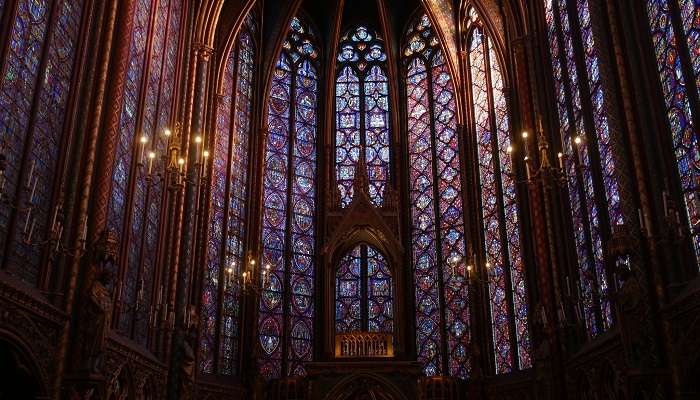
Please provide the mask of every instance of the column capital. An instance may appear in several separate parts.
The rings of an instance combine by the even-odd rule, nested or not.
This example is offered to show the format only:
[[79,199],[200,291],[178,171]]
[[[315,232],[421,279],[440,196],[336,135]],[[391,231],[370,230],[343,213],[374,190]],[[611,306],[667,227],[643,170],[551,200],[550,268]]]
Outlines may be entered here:
[[206,44],[198,43],[197,43],[193,46],[196,56],[204,61],[208,61],[211,56],[212,56],[214,52],[214,48]]

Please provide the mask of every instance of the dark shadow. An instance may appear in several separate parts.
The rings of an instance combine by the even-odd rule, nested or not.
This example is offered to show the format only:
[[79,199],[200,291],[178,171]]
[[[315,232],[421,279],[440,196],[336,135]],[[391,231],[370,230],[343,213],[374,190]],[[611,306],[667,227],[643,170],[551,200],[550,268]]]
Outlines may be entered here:
[[0,375],[0,400],[14,400],[35,399],[42,398],[42,389],[43,385],[37,373],[37,369],[34,363],[29,356],[16,345],[6,340],[0,339],[0,368],[3,372]]

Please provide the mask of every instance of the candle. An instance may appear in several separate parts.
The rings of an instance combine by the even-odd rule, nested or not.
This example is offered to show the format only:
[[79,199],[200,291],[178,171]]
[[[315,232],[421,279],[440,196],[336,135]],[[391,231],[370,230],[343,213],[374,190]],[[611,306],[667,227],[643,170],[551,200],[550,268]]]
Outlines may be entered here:
[[35,160],[33,160],[31,165],[30,170],[28,177],[27,184],[27,188],[29,187],[33,179],[33,175],[35,167]]
[[27,238],[27,242],[31,242],[31,240],[33,232],[35,225],[36,219],[33,219],[29,231]]
[[563,170],[564,169],[563,160],[563,154],[564,153],[560,152],[557,154],[558,158],[559,168]]
[[139,160],[142,160],[145,155],[145,144],[146,144],[148,140],[147,136],[143,135],[140,139],[140,145],[139,156]]
[[579,162],[582,162],[583,160],[582,154],[580,153],[581,149],[582,139],[578,136],[577,135],[574,139],[574,142],[576,146],[576,151],[579,158]]
[[148,167],[148,175],[151,175],[152,173],[152,169],[154,160],[156,156],[155,152],[151,151],[148,156],[149,160]]
[[27,230],[29,226],[29,222],[31,218],[32,207],[27,210],[27,214],[23,230],[23,233],[27,233]]
[[559,305],[558,314],[559,320],[563,322],[566,321],[565,313],[564,311],[563,304],[560,300]]
[[51,227],[51,231],[54,231],[55,229],[57,218],[59,210],[59,206],[57,205],[56,204],[54,211],[54,213],[52,219]]
[[246,287],[247,277],[247,272],[244,271],[242,274],[243,282],[243,289],[245,292]]
[[650,228],[651,230],[651,225],[649,217],[649,215],[645,213],[644,216],[645,227],[649,230]]
[[522,133],[523,143],[524,141],[525,155],[528,156],[529,156],[529,147],[527,141],[528,143],[528,133],[527,131],[523,131]]
[[170,137],[171,135],[171,130],[167,128],[164,130],[164,134],[166,137]]
[[63,226],[59,226],[56,242],[55,247],[55,252],[58,252],[60,246],[62,235],[63,230]]
[[38,182],[38,178],[36,179],[34,179],[34,181],[32,185],[32,189],[29,198],[29,202],[30,204],[34,204],[34,199],[36,188]]
[[525,161],[526,177],[528,181],[529,179],[530,181],[531,177],[529,162],[529,157],[526,156],[524,160]]
[[195,139],[196,148],[195,155],[195,160],[199,160],[200,151],[200,147],[202,140],[201,136],[196,136]]
[[179,172],[182,173],[185,162],[184,158],[179,158],[178,161],[179,168]]
[[145,279],[141,278],[139,288],[137,295],[137,300],[138,304],[141,304],[143,302],[144,288],[144,280]]
[[468,277],[470,280],[471,278],[472,265],[468,265],[467,267],[467,271]]
[[87,236],[87,220],[83,226],[83,230],[81,240],[82,244],[82,248],[84,249],[86,248]]

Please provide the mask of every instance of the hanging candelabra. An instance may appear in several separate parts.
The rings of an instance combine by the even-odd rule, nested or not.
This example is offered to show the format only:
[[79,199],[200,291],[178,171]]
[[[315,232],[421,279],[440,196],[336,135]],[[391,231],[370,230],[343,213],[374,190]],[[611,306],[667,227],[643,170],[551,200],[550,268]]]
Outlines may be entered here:
[[[576,179],[576,174],[583,173],[584,166],[580,161],[584,156],[586,143],[582,136],[576,135],[571,138],[571,154],[559,151],[556,155],[557,162],[554,166],[550,161],[550,147],[542,126],[541,118],[538,122],[536,137],[536,145],[539,156],[539,166],[533,166],[533,161],[530,152],[530,136],[526,130],[521,134],[524,151],[523,159],[525,170],[525,181],[518,181],[532,187],[541,186],[545,192],[543,198],[547,224],[547,231],[551,241],[556,241],[550,224],[551,218],[551,209],[548,192],[554,187],[561,191],[567,190],[571,179]],[[568,274],[564,277],[565,287],[562,300],[560,291],[556,291],[556,315],[560,326],[573,325],[584,320],[581,305],[576,299],[580,298],[580,290],[577,278],[572,279]],[[565,302],[569,302],[576,316],[575,322],[571,323],[567,321]],[[544,306],[540,306],[539,317],[543,325],[547,325],[547,317]],[[556,286],[559,287],[556,271],[553,271]],[[562,135],[561,142],[563,147],[567,142]],[[507,153],[512,154],[514,150],[510,146]],[[572,284],[576,289],[576,294],[572,290]],[[568,172],[567,167],[572,167]]]
[[[225,288],[229,290],[236,289],[241,294],[253,293],[257,295],[266,290],[271,290],[272,273],[270,264],[265,264],[263,268],[256,268],[257,263],[252,254],[248,254],[248,263],[244,263],[244,267],[241,272],[236,261],[232,261],[225,271]],[[252,279],[257,273],[259,280]]]

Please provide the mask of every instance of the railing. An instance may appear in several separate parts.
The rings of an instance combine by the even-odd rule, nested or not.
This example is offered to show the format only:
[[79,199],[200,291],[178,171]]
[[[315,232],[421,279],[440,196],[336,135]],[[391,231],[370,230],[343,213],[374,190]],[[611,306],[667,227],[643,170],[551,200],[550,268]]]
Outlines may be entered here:
[[393,357],[394,353],[393,344],[393,335],[386,333],[364,332],[356,332],[352,333],[335,334],[335,358],[366,358],[389,357]]
[[433,376],[431,377],[424,377],[419,380],[418,391],[419,393],[418,400],[457,400],[463,391],[459,391],[459,384],[457,378],[442,376]]

